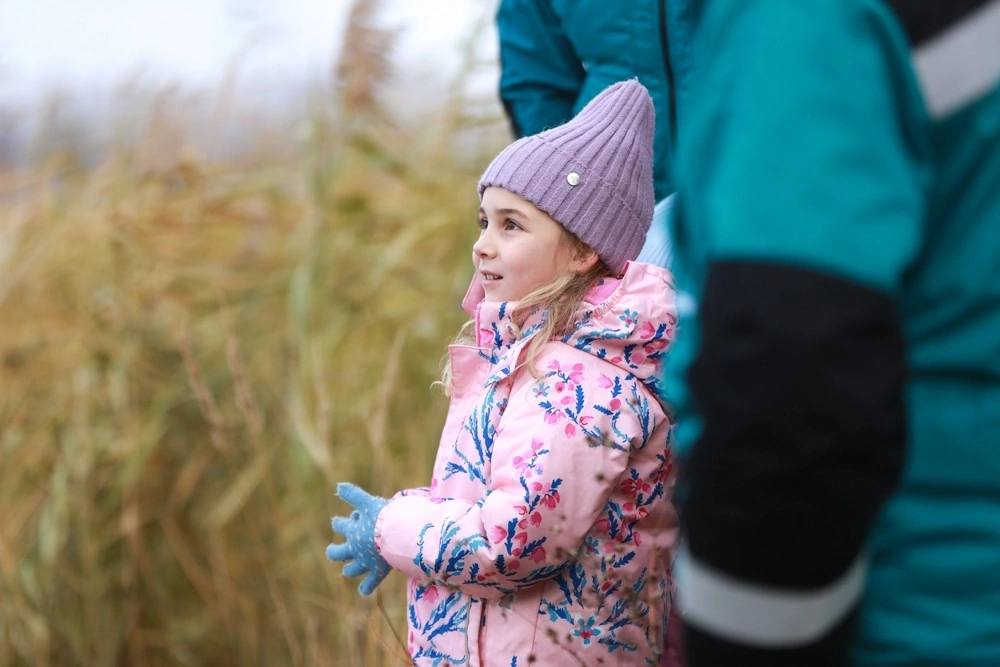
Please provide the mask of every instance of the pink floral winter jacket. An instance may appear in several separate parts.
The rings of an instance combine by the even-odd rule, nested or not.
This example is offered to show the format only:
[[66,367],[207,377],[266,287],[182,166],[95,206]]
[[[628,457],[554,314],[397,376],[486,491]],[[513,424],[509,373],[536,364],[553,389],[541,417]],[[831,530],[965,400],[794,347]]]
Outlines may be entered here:
[[676,533],[676,515],[670,503],[671,464],[667,441],[671,425],[664,411],[659,384],[662,356],[675,331],[672,282],[665,269],[631,262],[621,279],[606,280],[591,291],[582,325],[563,340],[549,342],[536,362],[537,379],[524,367],[521,352],[537,328],[529,321],[518,336],[509,318],[510,304],[481,301],[475,310],[479,347],[451,346],[453,376],[452,399],[429,487],[400,492],[379,512],[375,542],[385,560],[409,576],[408,644],[416,666],[655,665],[660,657],[669,602],[669,560]]

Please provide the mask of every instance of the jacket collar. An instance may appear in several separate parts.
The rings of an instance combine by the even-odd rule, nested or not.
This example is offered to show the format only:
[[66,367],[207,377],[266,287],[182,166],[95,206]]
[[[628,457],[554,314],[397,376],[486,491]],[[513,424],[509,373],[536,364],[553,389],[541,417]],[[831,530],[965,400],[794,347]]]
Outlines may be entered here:
[[[638,378],[658,394],[662,389],[659,385],[662,357],[675,332],[676,316],[673,294],[672,278],[667,270],[647,264],[629,262],[620,278],[605,279],[591,290],[586,297],[577,328],[562,338],[562,342],[607,361]],[[475,277],[467,292],[462,305],[474,319],[476,343],[480,357],[493,366],[487,384],[497,382],[512,374],[520,360],[520,353],[539,329],[542,322],[542,313],[532,313],[519,329],[510,318],[518,302],[492,302],[484,300],[485,293]]]

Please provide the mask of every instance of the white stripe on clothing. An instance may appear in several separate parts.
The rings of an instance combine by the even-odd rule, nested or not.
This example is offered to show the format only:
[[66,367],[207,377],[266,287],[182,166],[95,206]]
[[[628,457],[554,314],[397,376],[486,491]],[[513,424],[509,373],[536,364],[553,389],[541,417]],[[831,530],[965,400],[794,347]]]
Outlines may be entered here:
[[914,55],[914,65],[928,109],[932,117],[941,118],[982,96],[1000,79],[1000,0],[994,0],[964,18],[927,43],[917,49]]
[[859,600],[864,586],[867,560],[860,556],[839,579],[820,589],[795,591],[739,580],[695,560],[683,544],[675,568],[681,614],[685,622],[705,632],[736,643],[764,648],[788,648],[813,642],[821,638],[836,626]]

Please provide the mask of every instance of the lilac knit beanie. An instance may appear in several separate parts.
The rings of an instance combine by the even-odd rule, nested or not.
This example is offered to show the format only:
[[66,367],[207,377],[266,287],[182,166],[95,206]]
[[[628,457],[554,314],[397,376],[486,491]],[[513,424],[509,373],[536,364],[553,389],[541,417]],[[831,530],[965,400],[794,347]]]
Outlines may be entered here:
[[480,199],[486,187],[500,187],[523,197],[545,212],[594,249],[612,271],[620,272],[627,261],[634,260],[640,252],[651,221],[654,203],[652,168],[653,154],[654,107],[647,91],[636,79],[614,83],[590,101],[574,118],[562,125],[515,141],[502,151],[485,170],[478,185]]

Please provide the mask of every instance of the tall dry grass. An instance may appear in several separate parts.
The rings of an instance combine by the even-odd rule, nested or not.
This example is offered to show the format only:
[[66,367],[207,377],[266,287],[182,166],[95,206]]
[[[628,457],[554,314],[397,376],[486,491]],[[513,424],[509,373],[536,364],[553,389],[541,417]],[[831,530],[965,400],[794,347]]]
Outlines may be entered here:
[[474,182],[490,150],[463,151],[441,138],[478,133],[453,111],[463,105],[451,99],[449,109],[418,134],[404,134],[378,119],[347,122],[336,105],[317,109],[290,158],[238,167],[186,158],[148,168],[137,149],[121,150],[90,169],[55,160],[0,177],[0,665],[387,665],[408,663],[397,635],[405,632],[403,582],[394,575],[381,587],[377,600],[364,600],[324,557],[329,516],[345,511],[330,490],[338,480],[353,480],[379,494],[426,483],[446,404],[431,388],[445,344],[463,319],[457,305],[468,277],[468,249],[474,237]]

